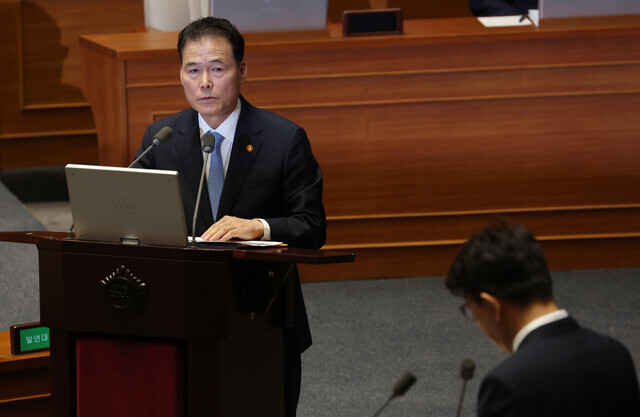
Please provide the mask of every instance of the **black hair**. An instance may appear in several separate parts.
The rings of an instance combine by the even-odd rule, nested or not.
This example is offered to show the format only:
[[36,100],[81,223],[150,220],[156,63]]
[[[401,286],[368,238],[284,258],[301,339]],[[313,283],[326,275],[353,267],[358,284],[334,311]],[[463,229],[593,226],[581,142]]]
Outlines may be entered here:
[[461,296],[468,295],[481,302],[480,293],[485,292],[518,306],[524,307],[535,301],[552,301],[552,282],[545,255],[533,234],[524,225],[515,225],[502,220],[474,234],[463,246],[451,267],[445,280],[445,285],[453,294]]
[[199,41],[211,37],[221,37],[227,40],[231,46],[234,59],[239,66],[244,58],[244,39],[236,27],[227,19],[212,17],[210,16],[201,18],[192,22],[184,28],[180,32],[177,46],[181,64],[183,59],[182,52],[187,42]]

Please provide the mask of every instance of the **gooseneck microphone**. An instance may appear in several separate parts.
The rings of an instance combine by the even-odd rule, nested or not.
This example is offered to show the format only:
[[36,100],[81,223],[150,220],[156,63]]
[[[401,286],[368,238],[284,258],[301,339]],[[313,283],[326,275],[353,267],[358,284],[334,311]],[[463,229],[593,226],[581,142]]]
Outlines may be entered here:
[[173,135],[173,131],[171,127],[166,126],[161,129],[153,136],[152,140],[152,144],[141,154],[127,167],[129,168],[133,167],[138,161],[152,149],[156,146],[168,140]]
[[460,375],[463,380],[463,384],[462,388],[459,402],[456,416],[458,417],[460,416],[467,382],[472,379],[474,374],[475,368],[475,362],[469,358],[464,358],[461,364]]
[[208,165],[209,157],[212,152],[214,148],[215,142],[215,138],[212,133],[208,132],[202,136],[202,148],[205,154],[205,157],[202,170],[201,175],[193,218],[192,227],[192,244],[195,248],[196,244],[196,235],[195,237],[196,222],[202,191],[206,169]]
[[391,396],[387,400],[378,410],[373,416],[375,417],[379,416],[389,403],[395,398],[402,395],[407,392],[412,385],[418,380],[411,372],[406,372],[396,383],[393,387],[393,391]]

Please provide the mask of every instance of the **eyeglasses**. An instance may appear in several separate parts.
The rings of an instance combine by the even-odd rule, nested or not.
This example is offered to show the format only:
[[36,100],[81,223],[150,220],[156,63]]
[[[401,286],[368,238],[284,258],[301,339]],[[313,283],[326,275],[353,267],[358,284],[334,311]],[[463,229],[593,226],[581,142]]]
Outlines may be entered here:
[[473,320],[473,314],[472,312],[469,308],[467,304],[468,304],[468,301],[465,301],[459,308],[462,315],[467,319],[471,321]]

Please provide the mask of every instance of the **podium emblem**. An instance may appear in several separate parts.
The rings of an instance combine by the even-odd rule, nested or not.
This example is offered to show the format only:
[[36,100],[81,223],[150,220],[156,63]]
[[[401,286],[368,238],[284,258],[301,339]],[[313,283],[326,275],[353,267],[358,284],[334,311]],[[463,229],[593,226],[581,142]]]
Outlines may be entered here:
[[111,306],[118,311],[128,311],[135,314],[141,314],[148,289],[146,283],[134,276],[132,272],[124,266],[121,266],[108,276],[100,281],[101,288]]

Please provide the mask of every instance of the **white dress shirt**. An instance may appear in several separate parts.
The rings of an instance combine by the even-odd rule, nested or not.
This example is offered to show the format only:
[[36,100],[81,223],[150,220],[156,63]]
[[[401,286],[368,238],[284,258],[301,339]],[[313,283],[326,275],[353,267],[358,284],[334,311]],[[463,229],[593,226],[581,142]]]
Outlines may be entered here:
[[514,338],[512,346],[513,348],[513,352],[515,353],[520,345],[527,335],[538,328],[550,323],[563,319],[569,316],[565,309],[561,309],[550,313],[548,313],[535,319],[531,321],[521,329],[519,331]]

